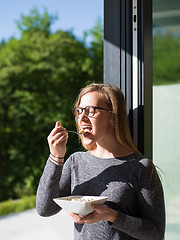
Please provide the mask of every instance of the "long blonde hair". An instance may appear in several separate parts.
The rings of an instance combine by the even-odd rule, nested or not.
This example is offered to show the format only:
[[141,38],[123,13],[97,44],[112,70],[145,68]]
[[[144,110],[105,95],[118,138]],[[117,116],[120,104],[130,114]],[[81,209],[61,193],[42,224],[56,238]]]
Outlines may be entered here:
[[[80,103],[82,96],[90,92],[97,92],[101,94],[106,97],[106,102],[107,106],[111,109],[113,114],[115,125],[115,131],[116,137],[120,144],[126,148],[127,149],[132,151],[139,152],[135,146],[132,139],[129,127],[129,124],[127,114],[126,105],[123,93],[122,92],[118,87],[113,86],[109,84],[100,84],[92,83],[81,90],[79,95],[75,104],[75,107],[78,107]],[[96,148],[96,144],[92,144],[94,145],[88,146],[82,145],[88,150],[92,150]],[[78,124],[77,127],[79,128]]]

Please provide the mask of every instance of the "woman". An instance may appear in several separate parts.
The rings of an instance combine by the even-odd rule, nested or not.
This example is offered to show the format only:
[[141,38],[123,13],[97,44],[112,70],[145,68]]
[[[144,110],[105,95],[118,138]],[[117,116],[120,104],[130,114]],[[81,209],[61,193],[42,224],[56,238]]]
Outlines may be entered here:
[[125,102],[123,94],[119,88],[106,84],[90,84],[81,91],[77,100],[74,111],[77,125],[79,131],[86,132],[80,136],[83,145],[87,151],[73,153],[64,164],[64,158],[66,151],[66,147],[68,136],[66,129],[57,122],[54,128],[48,136],[48,141],[50,150],[50,154],[40,181],[37,193],[37,210],[40,215],[45,216],[49,216],[55,214],[62,209],[52,201],[53,198],[71,195],[86,195],[107,196],[108,200],[105,204],[99,205],[92,204],[93,212],[86,216],[80,216],[74,213],[69,213],[74,221],[74,240],[93,240],[102,239],[117,240],[121,239],[126,240],[136,239],[143,240],[159,240],[164,238],[165,218],[164,200],[162,186],[153,163],[140,154],[133,144],[129,129]]

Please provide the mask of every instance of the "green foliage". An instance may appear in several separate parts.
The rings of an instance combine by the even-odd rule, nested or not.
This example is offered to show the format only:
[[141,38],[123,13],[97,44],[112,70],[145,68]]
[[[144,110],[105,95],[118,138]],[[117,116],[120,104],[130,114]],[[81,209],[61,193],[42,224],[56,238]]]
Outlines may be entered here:
[[36,204],[36,196],[31,196],[27,197],[24,197],[20,199],[15,200],[11,200],[5,201],[0,203],[0,216],[6,215],[9,214],[15,213],[29,209],[34,208],[35,208]]
[[[104,35],[103,29],[102,22],[100,18],[99,17],[94,28],[92,30],[91,28],[90,34],[92,35],[93,39],[90,50],[92,64],[89,69],[90,69],[91,72],[88,73],[91,74],[97,79],[99,78],[99,74],[103,72],[103,47],[102,49],[103,41],[103,33]],[[94,72],[93,70],[95,69],[96,71]],[[94,75],[95,72],[95,77]]]
[[52,24],[57,18],[57,16],[51,15],[45,10],[43,14],[41,15],[36,7],[30,11],[30,15],[26,16],[22,14],[21,13],[21,18],[20,20],[16,22],[18,27],[18,28],[22,34],[22,36],[26,35],[29,37],[35,32],[41,32],[41,34],[45,34],[47,37],[50,33],[50,27]]
[[[67,32],[59,30],[55,33],[51,34],[50,29],[53,17],[49,16],[46,12],[41,16],[35,8],[26,18],[23,14],[18,26],[22,32],[22,36],[20,40],[12,39],[7,42],[2,44],[0,48],[0,157],[1,161],[0,176],[0,201],[11,198],[16,199],[26,194],[30,195],[35,194],[39,180],[49,152],[46,138],[57,120],[61,122],[63,126],[70,130],[75,130],[75,125],[72,110],[74,101],[80,89],[88,83],[94,81],[101,82],[103,74],[101,53],[102,55],[102,38],[94,39],[89,47],[83,42],[76,39],[72,32]],[[67,158],[73,152],[81,148],[77,136],[70,134],[68,142]]]
[[170,35],[169,36],[165,35],[160,35],[153,37],[153,77],[154,77],[153,81],[154,85],[158,85],[169,84],[180,82],[180,77],[179,79],[180,73],[180,69],[179,65],[180,59],[180,38]]

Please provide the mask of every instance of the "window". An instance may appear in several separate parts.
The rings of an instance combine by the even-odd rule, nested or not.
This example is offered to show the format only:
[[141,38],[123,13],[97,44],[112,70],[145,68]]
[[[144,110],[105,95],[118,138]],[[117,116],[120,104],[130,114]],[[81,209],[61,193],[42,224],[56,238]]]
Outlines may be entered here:
[[161,176],[165,193],[167,221],[166,234],[166,240],[176,240],[180,239],[180,189],[179,185],[180,181],[180,158],[179,156],[180,142],[180,73],[179,69],[180,57],[180,4],[179,0],[173,1],[154,0],[153,3],[153,117],[153,159],[155,164],[160,168],[159,172]]

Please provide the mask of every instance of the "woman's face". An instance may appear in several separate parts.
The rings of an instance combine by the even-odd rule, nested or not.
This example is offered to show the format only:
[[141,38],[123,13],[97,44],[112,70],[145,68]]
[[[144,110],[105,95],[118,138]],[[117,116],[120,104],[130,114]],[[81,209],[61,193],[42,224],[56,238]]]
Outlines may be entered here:
[[82,135],[82,141],[85,146],[89,146],[95,143],[100,144],[104,141],[108,142],[107,141],[109,134],[112,134],[114,131],[113,119],[111,111],[107,111],[110,110],[106,103],[106,97],[97,92],[89,92],[82,96],[80,103],[78,107],[84,108],[88,106],[90,106],[99,107],[104,108],[109,110],[97,109],[95,109],[95,113],[92,117],[88,117],[85,113],[85,111],[77,118],[77,122],[80,130],[84,130],[86,133]]

